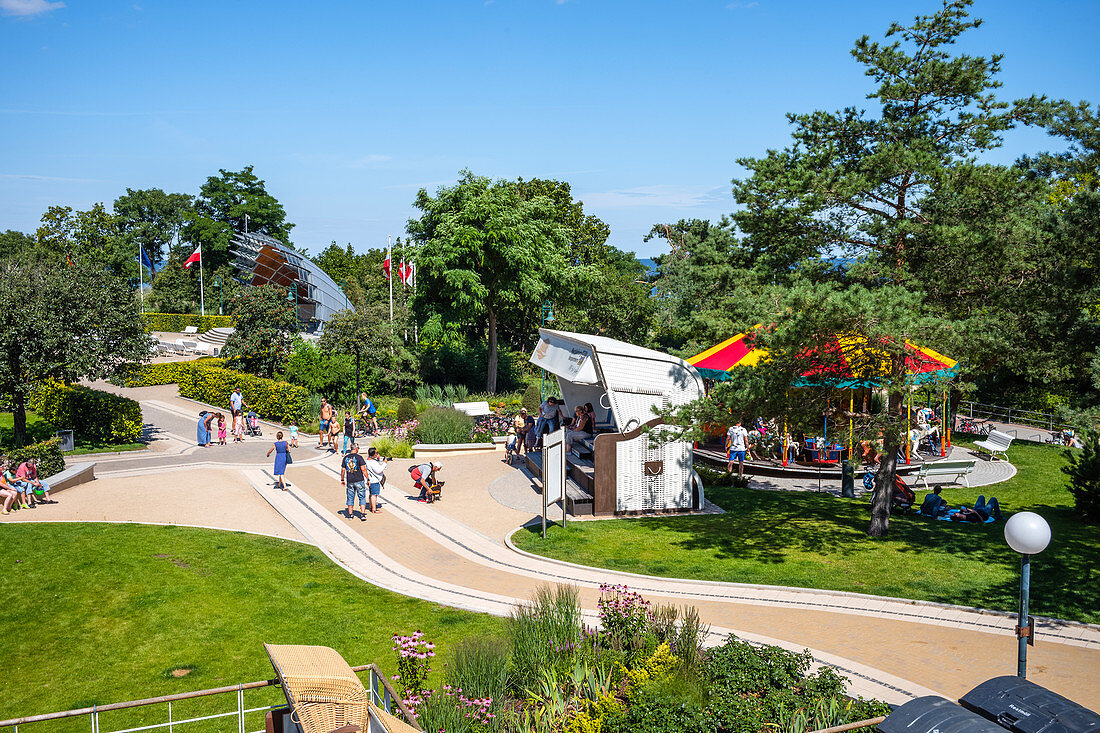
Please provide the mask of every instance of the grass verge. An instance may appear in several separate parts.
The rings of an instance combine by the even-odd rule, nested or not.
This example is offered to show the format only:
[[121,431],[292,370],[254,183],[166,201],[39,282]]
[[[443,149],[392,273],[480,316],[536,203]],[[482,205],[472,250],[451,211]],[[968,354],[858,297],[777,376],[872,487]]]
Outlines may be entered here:
[[[333,564],[321,551],[311,545],[247,534],[189,528],[102,524],[11,524],[3,526],[3,570],[0,574],[0,639],[0,669],[4,670],[0,719],[266,679],[274,676],[261,642],[326,645],[335,648],[352,664],[378,663],[388,675],[397,670],[390,635],[420,629],[439,646],[436,675],[459,639],[472,634],[492,634],[503,628],[503,620],[402,596],[368,585]],[[103,729],[168,721],[165,705],[137,712],[113,713]],[[234,707],[236,699],[232,695],[173,705],[174,718]],[[272,689],[246,693],[249,707],[280,699],[282,693]],[[87,717],[47,725],[52,730],[88,730]],[[197,730],[237,729],[235,719],[215,719]],[[247,731],[264,728],[259,712],[247,720]]]
[[[81,440],[79,436],[75,436],[75,450],[65,453],[66,456],[113,452],[120,452],[141,450],[147,447],[144,443],[109,444],[96,441]],[[28,411],[27,416],[27,437],[29,442],[37,442],[54,436],[57,430],[54,426],[35,413]],[[13,446],[13,431],[14,421],[12,413],[8,412],[0,412],[0,453]]]
[[[569,523],[567,530],[555,525],[544,542],[537,531],[519,530],[512,539],[523,550],[577,563],[649,575],[827,589],[933,601],[1011,611],[1018,605],[1019,557],[1004,543],[1002,522],[980,525],[945,522],[912,515],[891,517],[889,537],[876,541],[865,534],[869,519],[869,499],[847,500],[824,494],[729,488],[709,488],[706,496],[727,511],[725,515],[686,516]],[[1015,443],[1008,454],[1019,473],[1009,481],[986,487],[945,487],[942,494],[951,505],[972,505],[978,494],[995,495],[1006,513],[1029,509],[1040,513],[1051,525],[1053,538],[1047,550],[1032,559],[1031,610],[1036,614],[1100,624],[1100,572],[1094,559],[1100,555],[1100,526],[1088,526],[1076,518],[1061,466],[1066,462],[1058,448]]]

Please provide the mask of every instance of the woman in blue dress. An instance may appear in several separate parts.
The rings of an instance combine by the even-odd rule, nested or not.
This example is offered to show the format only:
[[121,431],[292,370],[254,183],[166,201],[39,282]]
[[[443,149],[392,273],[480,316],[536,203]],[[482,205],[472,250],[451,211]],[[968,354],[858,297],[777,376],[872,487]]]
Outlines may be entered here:
[[274,451],[275,457],[273,473],[280,488],[286,492],[286,486],[283,478],[287,464],[292,462],[287,442],[283,438],[283,434],[280,430],[276,435],[276,441],[266,454],[269,458]]
[[210,431],[210,425],[213,418],[213,413],[206,412],[200,415],[197,425],[197,443],[199,447],[204,447],[210,444],[211,440]]

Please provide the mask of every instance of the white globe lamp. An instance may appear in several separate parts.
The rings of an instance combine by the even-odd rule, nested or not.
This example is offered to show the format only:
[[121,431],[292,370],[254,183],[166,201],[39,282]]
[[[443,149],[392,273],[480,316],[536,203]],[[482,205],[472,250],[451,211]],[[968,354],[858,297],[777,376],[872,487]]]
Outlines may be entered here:
[[1051,538],[1051,530],[1046,521],[1036,513],[1024,511],[1015,514],[1005,523],[1004,534],[1007,543],[1013,550],[1024,555],[1031,555],[1040,553],[1047,547]]
[[1028,614],[1030,575],[1030,556],[1042,552],[1048,545],[1051,539],[1051,531],[1047,522],[1038,514],[1026,511],[1014,514],[1005,524],[1004,533],[1007,544],[1021,555],[1021,580],[1020,601],[1016,631],[1018,639],[1018,676],[1026,679],[1026,657],[1027,645],[1034,645],[1034,621]]

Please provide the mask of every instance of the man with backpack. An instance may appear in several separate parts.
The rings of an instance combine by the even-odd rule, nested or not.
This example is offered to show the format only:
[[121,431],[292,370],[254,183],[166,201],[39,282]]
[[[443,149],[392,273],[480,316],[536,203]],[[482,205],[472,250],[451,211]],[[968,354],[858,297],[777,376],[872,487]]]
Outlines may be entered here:
[[410,476],[414,482],[414,487],[420,489],[419,502],[424,503],[430,503],[440,496],[443,482],[437,479],[436,472],[442,469],[442,464],[434,462],[410,466]]

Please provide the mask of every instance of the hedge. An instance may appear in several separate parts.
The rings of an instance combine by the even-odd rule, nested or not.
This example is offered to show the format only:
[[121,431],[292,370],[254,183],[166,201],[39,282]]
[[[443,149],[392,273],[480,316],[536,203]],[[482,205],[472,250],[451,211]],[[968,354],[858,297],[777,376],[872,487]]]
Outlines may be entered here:
[[234,325],[232,316],[204,316],[189,314],[143,313],[142,317],[145,324],[146,331],[153,332],[182,333],[187,326],[197,326],[200,333],[204,332],[217,327],[230,327]]
[[59,429],[72,429],[81,440],[117,444],[134,443],[141,437],[143,423],[141,410],[137,401],[107,392],[77,385],[68,385],[50,379],[35,389],[28,401],[29,406],[44,419]]
[[122,386],[133,387],[177,383],[180,396],[228,409],[229,397],[235,387],[240,387],[246,405],[265,419],[284,424],[295,421],[303,425],[310,411],[310,395],[304,388],[284,382],[259,377],[222,367],[224,360],[217,358],[202,358],[194,361],[151,364],[131,367],[119,381]]
[[215,406],[228,406],[229,398],[235,387],[240,387],[246,406],[268,420],[284,424],[294,421],[304,422],[309,412],[310,404],[310,395],[304,388],[287,383],[255,376],[228,369],[216,367],[198,367],[179,371],[179,395]]
[[120,386],[135,387],[179,383],[181,374],[196,369],[220,367],[224,364],[224,360],[219,358],[202,358],[193,361],[160,363],[135,366],[125,371],[117,382]]
[[64,456],[61,451],[59,438],[54,437],[22,448],[10,450],[7,457],[10,462],[17,465],[31,458],[35,459],[40,477],[47,478],[65,469]]

